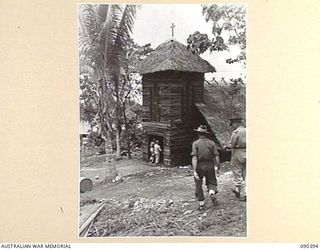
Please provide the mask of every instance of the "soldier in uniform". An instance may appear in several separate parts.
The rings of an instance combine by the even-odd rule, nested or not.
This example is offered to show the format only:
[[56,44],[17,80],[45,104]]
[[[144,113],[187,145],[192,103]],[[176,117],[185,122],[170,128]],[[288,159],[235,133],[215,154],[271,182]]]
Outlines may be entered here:
[[160,155],[162,150],[159,144],[159,140],[156,140],[155,145],[154,143],[154,147],[155,161],[156,165],[159,165],[160,161]]
[[237,117],[230,119],[230,125],[234,131],[231,136],[230,142],[224,146],[224,149],[232,149],[231,167],[233,172],[234,177],[235,189],[232,190],[240,201],[246,201],[246,182],[245,184],[246,178],[246,128],[244,127],[242,118],[238,115]]
[[204,210],[204,195],[202,187],[203,181],[203,177],[205,177],[206,183],[207,188],[211,199],[214,206],[218,206],[218,202],[215,196],[218,192],[217,187],[217,181],[215,172],[214,161],[219,169],[220,162],[219,155],[215,143],[211,140],[207,138],[208,133],[206,126],[200,125],[198,129],[193,131],[195,131],[198,133],[199,139],[193,142],[191,155],[192,157],[192,164],[194,172],[195,188],[195,195],[199,203],[199,210]]

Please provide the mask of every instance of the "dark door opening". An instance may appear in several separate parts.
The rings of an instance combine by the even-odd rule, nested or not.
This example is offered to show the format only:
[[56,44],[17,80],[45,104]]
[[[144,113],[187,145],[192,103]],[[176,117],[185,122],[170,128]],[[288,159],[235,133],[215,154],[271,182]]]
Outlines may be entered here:
[[148,158],[149,160],[151,156],[151,152],[150,147],[152,141],[159,141],[159,145],[161,149],[160,156],[160,163],[163,163],[163,159],[164,143],[163,138],[162,136],[154,135],[148,135]]

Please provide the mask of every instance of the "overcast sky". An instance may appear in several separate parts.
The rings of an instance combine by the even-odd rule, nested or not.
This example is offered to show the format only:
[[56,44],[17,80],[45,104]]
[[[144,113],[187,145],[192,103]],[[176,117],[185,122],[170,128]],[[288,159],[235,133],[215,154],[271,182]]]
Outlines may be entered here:
[[[202,13],[201,5],[197,4],[143,4],[140,10],[138,10],[133,33],[134,40],[140,45],[151,43],[152,47],[155,48],[160,44],[171,38],[171,23],[173,22],[175,26],[174,31],[174,38],[180,42],[186,45],[186,41],[189,35],[197,31],[208,34],[209,38],[212,38],[211,27],[212,29],[212,23],[206,23]],[[219,80],[221,77],[230,78],[245,76],[245,71],[239,63],[231,64],[224,63],[226,59],[231,57],[236,54],[240,49],[236,46],[230,46],[230,51],[206,53],[201,56],[216,68],[217,73],[205,75],[208,80],[214,76]]]

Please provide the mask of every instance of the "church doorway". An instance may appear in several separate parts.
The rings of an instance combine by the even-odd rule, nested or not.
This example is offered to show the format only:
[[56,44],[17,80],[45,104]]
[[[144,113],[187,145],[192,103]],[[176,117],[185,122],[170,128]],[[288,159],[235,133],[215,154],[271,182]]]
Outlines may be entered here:
[[152,154],[151,151],[152,153],[151,147],[153,147],[153,153],[154,151],[154,146],[153,146],[158,140],[158,145],[159,145],[161,149],[159,163],[163,163],[163,159],[164,143],[163,136],[155,135],[148,134],[148,159],[153,161],[154,164],[155,162],[155,156],[153,159],[151,158]]

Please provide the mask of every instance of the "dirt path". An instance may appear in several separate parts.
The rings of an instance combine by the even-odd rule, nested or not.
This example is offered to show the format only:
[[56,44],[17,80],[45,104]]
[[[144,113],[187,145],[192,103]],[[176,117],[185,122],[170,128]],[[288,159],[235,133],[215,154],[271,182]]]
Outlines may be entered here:
[[[223,169],[226,170],[218,178],[219,188],[219,193],[217,197],[219,201],[219,207],[213,207],[210,200],[206,197],[206,210],[201,212],[197,210],[197,203],[194,197],[194,188],[193,177],[188,173],[188,169],[171,168],[169,169],[148,166],[137,160],[127,162],[123,162],[125,166],[131,165],[131,168],[136,168],[136,172],[124,178],[123,182],[106,184],[102,182],[96,183],[93,190],[80,195],[81,206],[89,203],[93,203],[102,199],[106,201],[105,207],[97,217],[89,232],[88,236],[179,236],[221,236],[246,237],[246,203],[242,203],[238,201],[230,190],[233,186],[232,175],[227,166]],[[141,165],[144,165],[141,170]]]

